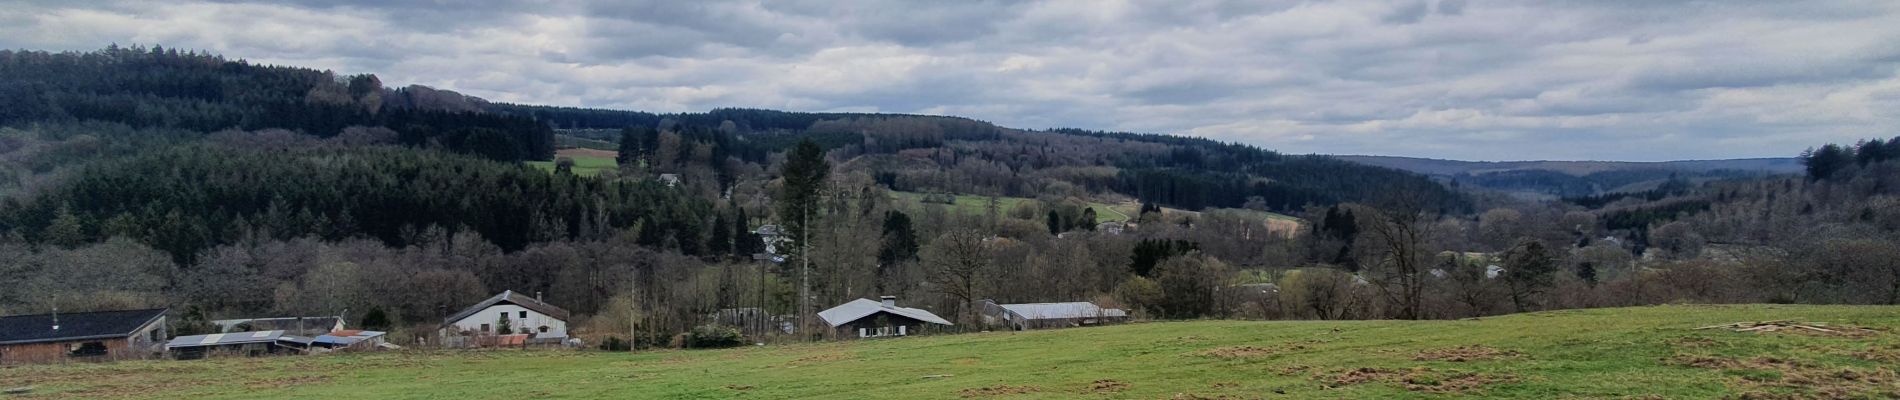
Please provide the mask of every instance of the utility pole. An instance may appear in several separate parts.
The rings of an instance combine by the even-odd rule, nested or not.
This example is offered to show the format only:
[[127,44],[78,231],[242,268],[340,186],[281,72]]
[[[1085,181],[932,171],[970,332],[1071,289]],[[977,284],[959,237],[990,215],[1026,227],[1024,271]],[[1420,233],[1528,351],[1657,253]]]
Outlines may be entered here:
[[[627,352],[632,353],[641,349],[633,349],[633,337],[640,336],[640,322],[635,322],[635,316],[632,312],[639,308],[637,304],[635,307],[627,307]],[[627,300],[637,303],[640,301],[640,269],[633,269],[633,284],[627,284]]]
[[808,201],[802,209],[801,215],[799,253],[801,264],[801,282],[799,316],[801,336],[809,339],[809,333],[802,331],[810,327],[807,317],[810,312],[810,262],[810,251],[809,233],[811,229],[809,222],[810,205]]

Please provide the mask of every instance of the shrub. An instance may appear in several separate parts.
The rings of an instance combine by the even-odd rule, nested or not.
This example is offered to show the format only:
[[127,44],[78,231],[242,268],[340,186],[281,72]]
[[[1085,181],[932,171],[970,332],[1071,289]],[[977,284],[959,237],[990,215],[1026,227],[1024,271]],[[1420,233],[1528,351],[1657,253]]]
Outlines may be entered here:
[[682,345],[687,348],[724,348],[740,346],[744,344],[743,336],[738,329],[732,327],[710,324],[701,326],[695,328],[685,336]]
[[632,343],[625,340],[617,336],[609,336],[603,339],[599,347],[600,350],[609,351],[629,351],[632,347]]

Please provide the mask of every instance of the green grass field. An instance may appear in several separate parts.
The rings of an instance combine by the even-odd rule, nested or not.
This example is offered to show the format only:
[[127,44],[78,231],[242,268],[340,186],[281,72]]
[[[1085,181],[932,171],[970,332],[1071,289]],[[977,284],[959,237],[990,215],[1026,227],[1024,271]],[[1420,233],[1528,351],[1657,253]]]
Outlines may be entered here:
[[[0,369],[0,388],[35,386],[32,394],[13,398],[102,397],[145,398],[442,398],[465,399],[558,398],[999,398],[1178,398],[1718,398],[1767,393],[1827,398],[1881,398],[1900,395],[1900,383],[1892,369],[1900,356],[1900,306],[1702,306],[1688,305],[1544,312],[1455,321],[1158,322],[1096,328],[970,334],[713,350],[625,353],[537,351],[392,352],[327,356],[31,366]],[[1850,335],[1740,332],[1696,327],[1734,322],[1769,320],[1816,322],[1847,333],[1853,325],[1873,329]]]
[[[1131,220],[1139,211],[1140,204],[1136,202],[1126,202],[1114,204],[1090,201],[1089,206],[1097,211],[1097,223]],[[987,212],[989,197],[974,195],[956,195],[956,200],[951,209],[963,214],[972,215],[980,215]],[[1228,209],[1265,220],[1292,222],[1296,224],[1301,222],[1300,218],[1271,212],[1240,209]],[[892,195],[898,202],[914,207],[922,205],[925,193],[892,191]],[[1014,197],[998,197],[998,205],[1004,214],[1025,201],[1034,201],[1033,199]],[[1199,216],[1199,212],[1163,207],[1164,213],[1185,213]]]
[[[951,208],[959,213],[970,215],[979,215],[987,212],[989,198],[985,196],[971,195],[956,195],[956,202]],[[1129,215],[1117,210],[1115,205],[1097,202],[1090,202],[1089,206],[1097,211],[1097,223],[1119,221],[1125,221],[1130,219]],[[923,204],[922,200],[926,194],[914,192],[904,192],[892,191],[892,195],[901,203],[916,206]],[[998,197],[999,210],[1005,214],[1025,201],[1034,201],[1034,199],[1014,197]]]
[[[574,173],[580,176],[597,176],[602,170],[612,170],[618,168],[618,164],[613,156],[614,152],[583,149],[564,149],[557,152],[557,159],[561,157],[567,157],[575,160]],[[555,169],[555,161],[528,161],[527,164],[536,168],[551,172]]]

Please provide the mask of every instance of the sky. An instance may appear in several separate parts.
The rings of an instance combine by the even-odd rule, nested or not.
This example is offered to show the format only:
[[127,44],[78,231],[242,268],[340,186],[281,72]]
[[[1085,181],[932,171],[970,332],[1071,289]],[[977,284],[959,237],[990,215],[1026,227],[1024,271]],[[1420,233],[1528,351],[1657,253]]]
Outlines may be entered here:
[[1808,146],[1900,134],[1900,1],[1677,1],[1653,0],[1525,1],[1419,0],[1383,1],[898,1],[894,0],[690,1],[193,1],[28,1],[0,6],[0,48],[63,51],[137,44],[204,50],[250,61],[378,75],[387,86],[419,84],[506,102],[666,112],[697,112],[722,107],[960,115],[1020,129],[1062,127],[1199,136],[1294,153],[1397,155],[1472,160],[1666,160],[1793,156]]

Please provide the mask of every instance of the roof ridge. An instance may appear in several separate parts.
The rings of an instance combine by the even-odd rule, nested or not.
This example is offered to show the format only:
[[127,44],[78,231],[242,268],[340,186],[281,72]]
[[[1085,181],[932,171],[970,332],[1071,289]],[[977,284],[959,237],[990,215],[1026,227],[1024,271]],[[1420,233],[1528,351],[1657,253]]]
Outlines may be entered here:
[[161,308],[150,308],[138,309],[116,310],[88,311],[78,312],[64,312],[52,313],[52,312],[32,314],[0,315],[0,318],[31,317],[38,316],[48,316],[56,314],[64,316],[71,315],[128,312],[160,311],[165,310],[169,310],[169,307],[163,307]]

